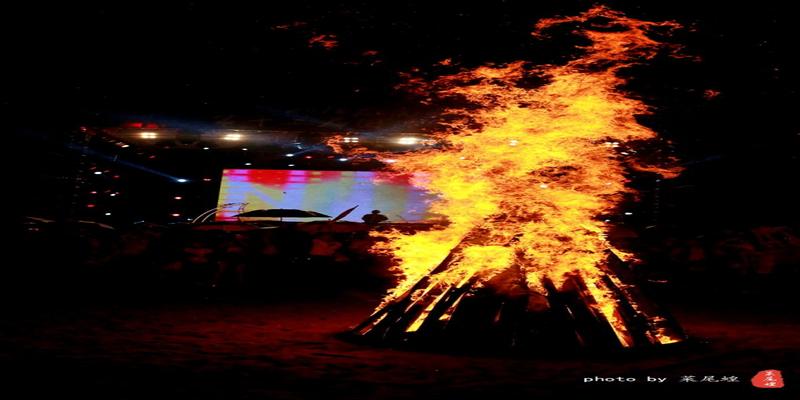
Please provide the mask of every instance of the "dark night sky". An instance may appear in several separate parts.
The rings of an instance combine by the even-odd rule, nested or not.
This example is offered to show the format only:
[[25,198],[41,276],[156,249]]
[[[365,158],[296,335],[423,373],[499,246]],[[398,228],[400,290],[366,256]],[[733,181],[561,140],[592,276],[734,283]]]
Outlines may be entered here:
[[[416,67],[432,71],[431,65],[447,57],[464,67],[523,59],[535,62],[557,62],[574,54],[575,38],[541,43],[529,35],[537,18],[584,11],[592,2],[520,1],[454,2],[306,2],[219,3],[211,6],[187,1],[150,5],[140,1],[126,5],[34,5],[11,16],[9,71],[5,72],[3,107],[10,109],[12,136],[21,156],[37,157],[37,141],[57,141],[62,132],[82,124],[134,115],[192,120],[261,119],[278,126],[299,120],[306,124],[324,124],[355,129],[415,129],[431,114],[407,95],[393,89],[400,80],[398,73]],[[677,155],[686,163],[687,172],[663,191],[665,218],[702,225],[773,224],[798,224],[800,200],[794,190],[800,176],[800,125],[796,116],[800,100],[800,69],[794,57],[798,40],[794,14],[778,2],[762,1],[747,8],[723,2],[670,1],[638,6],[630,1],[611,1],[605,3],[634,17],[653,20],[674,19],[692,28],[674,38],[703,61],[694,62],[660,59],[631,71],[630,88],[657,109],[655,114],[642,120],[673,141]],[[332,50],[308,41],[317,35],[335,35],[337,44]],[[711,100],[703,95],[710,89],[721,93]]]

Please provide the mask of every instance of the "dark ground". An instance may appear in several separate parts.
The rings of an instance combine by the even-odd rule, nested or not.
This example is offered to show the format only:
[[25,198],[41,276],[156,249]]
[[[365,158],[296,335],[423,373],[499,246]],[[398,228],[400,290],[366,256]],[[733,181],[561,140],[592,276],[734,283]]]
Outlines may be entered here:
[[[335,336],[366,317],[376,303],[380,295],[353,292],[311,300],[271,301],[238,301],[206,300],[150,303],[126,301],[100,305],[59,303],[57,299],[23,309],[6,302],[0,327],[0,361],[3,372],[3,398],[101,398],[105,399],[202,398],[295,399],[299,398],[368,399],[488,398],[499,395],[528,399],[587,393],[620,393],[622,398],[671,394],[714,395],[735,398],[790,398],[790,389],[799,384],[796,373],[800,352],[799,321],[786,311],[743,306],[727,309],[674,305],[673,312],[697,343],[656,354],[518,356],[447,354],[379,348],[344,341]],[[783,369],[786,388],[778,390],[754,389],[749,378],[762,369]],[[668,383],[583,383],[584,377],[633,377],[643,380],[648,376],[668,378]],[[706,376],[737,376],[742,383],[678,383],[683,375]]]

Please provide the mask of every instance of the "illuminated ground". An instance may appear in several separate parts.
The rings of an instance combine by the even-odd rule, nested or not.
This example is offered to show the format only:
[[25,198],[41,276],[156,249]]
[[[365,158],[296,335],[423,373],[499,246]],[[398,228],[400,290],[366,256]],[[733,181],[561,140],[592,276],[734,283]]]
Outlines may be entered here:
[[[662,394],[670,392],[729,394],[743,399],[758,391],[750,386],[749,379],[760,369],[797,367],[800,356],[799,322],[781,314],[748,310],[713,312],[699,308],[678,307],[674,312],[693,336],[713,339],[710,346],[655,356],[514,358],[426,353],[372,348],[338,340],[334,335],[363,318],[372,308],[378,295],[350,294],[310,301],[229,303],[201,301],[163,305],[45,306],[34,310],[6,309],[0,327],[0,364],[5,372],[3,392],[23,394],[20,398],[103,398],[108,399],[175,398],[244,398],[277,399],[311,398],[346,399],[455,398],[490,398],[498,393],[513,394],[515,398],[528,399],[568,392],[619,390],[629,394]],[[668,377],[673,384],[582,383],[584,378],[597,375],[603,377]],[[675,383],[682,375],[738,376],[744,383]],[[787,388],[797,384],[796,375],[787,374]]]

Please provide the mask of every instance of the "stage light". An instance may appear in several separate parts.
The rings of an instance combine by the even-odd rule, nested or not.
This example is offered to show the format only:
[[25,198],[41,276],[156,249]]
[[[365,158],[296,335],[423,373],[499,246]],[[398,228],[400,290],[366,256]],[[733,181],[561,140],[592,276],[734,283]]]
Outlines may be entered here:
[[633,215],[633,213],[631,212],[626,212],[623,214],[628,216]]
[[285,154],[286,157],[294,157],[294,154],[290,153]]
[[103,215],[107,216],[111,216],[112,214],[109,212],[107,212]]
[[402,137],[397,140],[398,145],[399,144],[404,145],[413,145],[419,143],[420,139],[413,137]]
[[178,213],[172,213],[171,216],[174,217],[180,217],[180,214]]
[[248,162],[243,165],[247,166],[251,166],[253,164],[249,162]]
[[121,146],[122,148],[126,148],[131,147],[127,144],[122,144]]
[[357,143],[359,142],[359,138],[357,137],[344,137],[343,140],[344,143]]
[[175,180],[179,183],[184,183],[188,182],[188,180],[183,178],[179,178]]
[[348,158],[339,158],[338,160],[342,162],[345,162],[349,160]]
[[222,138],[223,140],[230,141],[238,141],[242,139],[242,135],[237,133],[228,133],[230,134],[225,134]]
[[385,159],[387,160],[382,160],[386,163],[395,163],[398,161],[394,159]]
[[112,193],[108,195],[111,197],[116,197],[117,194],[116,193]]
[[158,138],[158,133],[156,132],[144,131],[146,132],[140,132],[139,136],[143,139],[154,139]]
[[95,171],[94,174],[96,175],[100,175],[104,172],[100,171]]
[[244,151],[248,151],[248,148],[243,148],[240,150]]
[[288,164],[288,167],[293,167],[296,165],[294,164]]
[[203,150],[208,150],[211,148],[207,147],[203,147]]
[[509,141],[509,145],[512,146],[516,146],[519,142],[518,140],[513,139]]
[[182,200],[182,196],[174,196],[174,199],[177,200]]

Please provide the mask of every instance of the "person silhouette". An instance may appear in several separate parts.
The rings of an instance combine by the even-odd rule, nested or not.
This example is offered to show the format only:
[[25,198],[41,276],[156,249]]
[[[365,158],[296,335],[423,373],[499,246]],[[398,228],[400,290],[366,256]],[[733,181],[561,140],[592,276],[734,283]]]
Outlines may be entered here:
[[366,214],[361,218],[366,224],[371,225],[376,225],[389,219],[386,216],[381,214],[379,210],[375,209],[370,214]]

